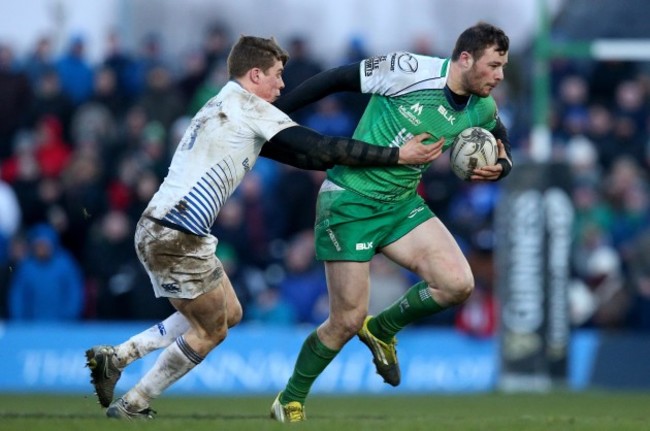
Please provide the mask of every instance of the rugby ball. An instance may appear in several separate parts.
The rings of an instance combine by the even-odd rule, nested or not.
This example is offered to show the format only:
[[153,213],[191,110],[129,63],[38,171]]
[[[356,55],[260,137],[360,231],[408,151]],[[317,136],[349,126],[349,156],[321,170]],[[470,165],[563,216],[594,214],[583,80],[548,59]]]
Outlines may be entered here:
[[480,127],[471,127],[464,130],[456,136],[452,144],[450,152],[450,161],[452,170],[456,176],[469,182],[473,169],[496,164],[498,157],[498,149],[496,140],[492,133],[485,129]]

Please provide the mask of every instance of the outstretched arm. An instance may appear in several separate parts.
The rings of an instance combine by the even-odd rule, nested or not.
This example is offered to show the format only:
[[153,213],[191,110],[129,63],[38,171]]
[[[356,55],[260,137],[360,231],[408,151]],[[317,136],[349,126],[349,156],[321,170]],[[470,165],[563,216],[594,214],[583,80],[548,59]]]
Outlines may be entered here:
[[429,138],[429,134],[420,134],[409,140],[401,147],[384,147],[349,138],[324,136],[310,129],[300,126],[294,126],[281,131],[262,147],[261,155],[302,169],[325,170],[337,164],[353,166],[388,166],[402,164],[417,164],[428,163],[440,155],[443,140],[426,146],[423,141]]
[[292,91],[282,96],[275,101],[274,105],[284,112],[289,114],[307,105],[334,93],[341,92],[361,92],[360,67],[359,63],[353,63],[348,65],[335,68],[324,71],[313,76],[303,82]]

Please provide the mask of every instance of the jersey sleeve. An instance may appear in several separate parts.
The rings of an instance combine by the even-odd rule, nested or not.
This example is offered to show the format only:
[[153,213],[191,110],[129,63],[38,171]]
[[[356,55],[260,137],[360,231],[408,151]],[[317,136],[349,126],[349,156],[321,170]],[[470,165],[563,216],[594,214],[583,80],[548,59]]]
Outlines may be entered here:
[[361,85],[361,92],[377,94],[385,96],[395,96],[408,92],[426,82],[444,77],[440,66],[441,62],[434,58],[406,52],[395,52],[387,55],[373,57],[363,60],[360,65]]
[[253,133],[267,141],[281,131],[289,127],[297,126],[298,124],[294,121],[286,114],[276,107],[262,99],[256,98],[254,103],[247,110],[247,122]]

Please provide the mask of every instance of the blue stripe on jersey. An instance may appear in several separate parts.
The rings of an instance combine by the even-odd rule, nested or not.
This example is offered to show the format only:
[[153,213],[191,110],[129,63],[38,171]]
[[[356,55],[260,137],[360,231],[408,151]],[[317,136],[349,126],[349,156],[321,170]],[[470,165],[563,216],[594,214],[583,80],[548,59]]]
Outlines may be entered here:
[[[222,184],[227,187],[227,192],[229,193],[225,196],[228,196],[230,191],[233,187],[234,184],[233,179],[233,175],[229,165],[224,166],[218,165],[210,169],[221,181],[217,181],[216,184]],[[225,167],[229,169],[227,173]]]
[[231,158],[226,158],[216,165],[210,168],[181,200],[184,205],[183,212],[173,207],[163,219],[180,226],[198,235],[203,236],[208,236],[222,206],[234,187],[235,177],[233,162]]
[[204,197],[192,190],[187,197],[187,200],[190,204],[190,211],[196,214],[198,218],[199,218],[203,225],[210,225],[211,218],[210,217],[210,212],[206,206],[204,202]]
[[[194,224],[198,229],[202,230],[206,230],[206,225],[201,221],[200,217],[195,210],[195,209],[188,205],[188,208],[182,213],[178,211],[178,216],[183,218],[189,222]],[[207,225],[207,231],[209,231],[209,225]],[[186,201],[188,204],[189,202],[187,199]]]
[[172,210],[162,219],[180,226],[197,235],[202,236],[206,236],[210,233],[209,230],[206,232],[184,217],[176,210]]
[[213,181],[208,181],[207,178],[202,178],[201,182],[208,186],[212,191],[212,193],[209,193],[212,198],[213,202],[217,208],[221,208],[225,201],[225,192],[219,187],[215,188],[214,185],[218,184],[218,180],[212,177],[211,172],[206,172],[206,176]]
[[[220,206],[216,201],[214,197],[214,189],[211,185],[202,180],[197,185],[202,191],[205,197],[205,203],[208,207],[208,212],[212,214],[217,214],[219,210]],[[211,189],[213,192],[210,192]]]

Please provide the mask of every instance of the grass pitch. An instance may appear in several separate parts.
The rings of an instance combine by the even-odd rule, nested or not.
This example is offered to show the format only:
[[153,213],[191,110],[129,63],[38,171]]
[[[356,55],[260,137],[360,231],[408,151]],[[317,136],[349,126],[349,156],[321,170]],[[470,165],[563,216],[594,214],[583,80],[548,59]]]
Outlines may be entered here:
[[650,430],[650,393],[612,393],[602,392],[562,393],[547,394],[511,394],[388,396],[343,396],[339,397],[313,396],[307,402],[307,421],[299,424],[280,424],[268,419],[268,411],[275,395],[260,397],[162,397],[151,406],[159,413],[154,421],[128,423],[107,419],[92,395],[0,395],[0,431],[106,431],[110,430],[203,431],[229,430],[236,431],[280,430],[289,427],[293,430],[338,431],[414,431],[418,430],[469,431],[524,431],[570,430],[635,431]]

